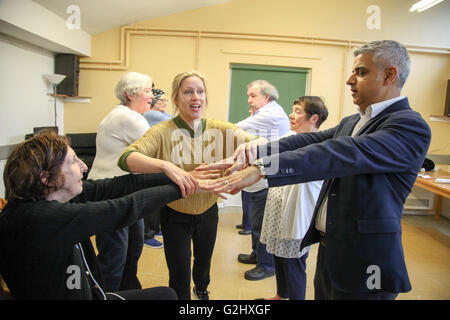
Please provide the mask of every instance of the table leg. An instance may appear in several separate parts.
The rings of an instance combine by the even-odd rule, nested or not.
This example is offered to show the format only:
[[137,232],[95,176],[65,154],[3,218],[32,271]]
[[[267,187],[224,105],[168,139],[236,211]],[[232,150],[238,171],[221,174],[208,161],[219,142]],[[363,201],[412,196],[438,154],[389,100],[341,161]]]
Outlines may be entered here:
[[435,195],[435,204],[434,202],[435,219],[439,219],[440,217],[441,209],[442,211],[443,196],[436,194]]

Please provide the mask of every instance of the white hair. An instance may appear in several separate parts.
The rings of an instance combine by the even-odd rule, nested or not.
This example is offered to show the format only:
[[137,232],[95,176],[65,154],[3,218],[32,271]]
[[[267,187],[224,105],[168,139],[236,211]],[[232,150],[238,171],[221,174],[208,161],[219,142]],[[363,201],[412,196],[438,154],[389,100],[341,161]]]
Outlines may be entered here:
[[135,72],[128,72],[123,75],[120,79],[116,85],[115,90],[115,95],[123,105],[129,105],[130,101],[127,95],[127,92],[131,96],[135,96],[137,95],[147,88],[152,88],[152,79],[147,75],[142,74]]
[[277,101],[279,97],[279,95],[277,89],[271,84],[268,81],[264,80],[256,80],[247,85],[247,89],[253,86],[254,86],[258,87],[262,95],[269,95],[269,101]]

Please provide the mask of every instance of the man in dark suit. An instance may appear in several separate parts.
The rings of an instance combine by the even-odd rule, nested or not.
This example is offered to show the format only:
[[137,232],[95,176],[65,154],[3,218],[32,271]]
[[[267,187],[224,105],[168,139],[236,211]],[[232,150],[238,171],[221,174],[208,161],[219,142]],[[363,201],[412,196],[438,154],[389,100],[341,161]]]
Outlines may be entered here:
[[325,180],[315,208],[310,227],[302,243],[302,248],[316,242],[320,243],[314,282],[316,299],[395,299],[399,292],[408,292],[411,288],[406,268],[401,239],[401,220],[404,203],[411,190],[429,147],[431,135],[429,127],[419,114],[411,109],[407,98],[399,94],[409,74],[410,60],[406,48],[397,42],[387,40],[368,43],[354,51],[355,58],[351,75],[347,80],[354,102],[358,107],[359,113],[346,117],[335,127],[321,132],[299,134],[280,140],[276,152],[271,145],[249,144],[245,147],[247,159],[257,158],[250,167],[212,182],[210,188],[216,192],[233,193],[265,177],[269,187],[319,180]]

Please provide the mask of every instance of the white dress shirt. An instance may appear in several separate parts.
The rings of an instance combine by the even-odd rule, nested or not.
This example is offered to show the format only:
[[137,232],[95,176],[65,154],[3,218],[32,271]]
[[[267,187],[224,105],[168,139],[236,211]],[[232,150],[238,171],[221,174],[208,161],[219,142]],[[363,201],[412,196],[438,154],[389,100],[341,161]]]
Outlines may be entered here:
[[290,128],[289,118],[283,108],[276,101],[272,101],[258,110],[256,110],[254,114],[235,124],[243,130],[254,134],[260,137],[263,137],[270,141],[278,138],[289,132]]

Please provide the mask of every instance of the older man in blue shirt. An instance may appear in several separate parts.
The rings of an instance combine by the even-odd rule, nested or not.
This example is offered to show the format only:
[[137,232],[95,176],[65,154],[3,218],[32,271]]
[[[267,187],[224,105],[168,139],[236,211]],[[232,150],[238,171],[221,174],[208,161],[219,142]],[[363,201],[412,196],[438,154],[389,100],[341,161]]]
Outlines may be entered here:
[[[271,84],[264,80],[256,80],[247,85],[248,103],[252,114],[247,118],[235,124],[242,129],[264,138],[270,141],[277,139],[287,133],[290,129],[290,125],[288,117],[284,110],[277,102],[279,96],[276,88]],[[264,211],[267,198],[268,189],[266,187],[262,188],[249,187],[246,191],[242,190],[243,214],[243,220],[244,230],[240,231],[241,234],[247,234],[246,229],[249,229],[246,214],[250,213],[252,241],[252,254],[239,254],[238,261],[242,263],[251,264],[256,263],[256,267],[245,272],[245,279],[250,280],[260,280],[274,275],[274,267],[273,256],[267,252],[264,244],[259,242],[261,231]]]

